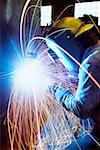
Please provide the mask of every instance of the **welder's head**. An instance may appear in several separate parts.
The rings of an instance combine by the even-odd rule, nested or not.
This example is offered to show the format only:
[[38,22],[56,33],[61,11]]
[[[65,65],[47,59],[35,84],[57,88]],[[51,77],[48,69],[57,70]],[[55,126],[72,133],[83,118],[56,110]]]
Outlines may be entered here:
[[[81,60],[85,50],[90,46],[94,44],[96,44],[97,41],[95,37],[94,39],[94,34],[96,37],[96,34],[93,29],[94,27],[94,25],[92,24],[87,24],[85,25],[83,21],[79,19],[77,19],[73,17],[65,17],[65,18],[58,20],[54,27],[53,27],[49,33],[48,33],[46,42],[48,46],[52,52],[52,53],[57,59],[58,52],[57,54],[57,48],[55,48],[54,43],[55,43],[62,47],[63,48],[74,57],[77,61],[81,63]],[[67,59],[63,62],[66,62],[67,66],[67,69],[72,72],[77,72],[78,68],[78,65],[68,56],[65,57],[65,54],[60,52],[62,51],[58,49],[58,50],[60,53],[60,55],[58,57],[61,57],[63,59]],[[53,54],[56,53],[56,55]],[[52,41],[51,43],[49,42]]]
[[78,39],[85,48],[89,47],[87,46],[95,45],[97,43],[100,38],[100,30],[98,26],[98,17],[97,17],[90,15],[84,14],[84,16],[79,18],[84,22],[82,23],[84,23],[80,30],[79,31],[76,37],[78,38]]

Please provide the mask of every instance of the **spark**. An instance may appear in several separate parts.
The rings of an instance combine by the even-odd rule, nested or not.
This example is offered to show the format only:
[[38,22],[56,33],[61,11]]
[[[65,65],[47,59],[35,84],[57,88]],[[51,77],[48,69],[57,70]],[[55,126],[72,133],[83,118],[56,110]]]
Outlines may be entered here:
[[[70,143],[71,145],[71,140],[73,136],[73,134],[71,131],[70,126],[67,120],[66,119],[65,113],[62,107],[55,101],[54,97],[50,91],[49,90],[49,85],[51,86],[55,83],[62,83],[63,78],[63,74],[61,76],[61,73],[63,73],[62,67],[60,68],[59,63],[58,65],[52,62],[51,58],[50,60],[46,47],[44,50],[41,45],[41,49],[37,55],[36,59],[25,59],[28,60],[24,62],[16,73],[14,77],[14,85],[11,96],[10,96],[8,108],[7,113],[8,129],[9,137],[11,145],[12,150],[15,148],[15,144],[20,150],[22,146],[24,150],[25,149],[27,148],[31,150],[31,148],[35,149],[47,150],[48,148],[49,147],[58,148],[62,147],[66,145],[66,148]],[[28,49],[30,44],[34,41],[30,41],[30,42],[28,46]],[[71,115],[67,112],[67,117]]]

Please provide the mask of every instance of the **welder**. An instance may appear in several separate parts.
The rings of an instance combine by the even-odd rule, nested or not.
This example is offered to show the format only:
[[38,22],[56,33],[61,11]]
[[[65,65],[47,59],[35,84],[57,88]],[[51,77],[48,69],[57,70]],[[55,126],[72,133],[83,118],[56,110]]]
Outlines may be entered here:
[[[68,70],[70,72],[77,72],[78,74],[78,80],[79,78],[77,90],[75,95],[68,89],[63,88],[63,87],[58,85],[53,89],[54,93],[55,99],[69,111],[73,112],[74,114],[80,118],[85,119],[89,117],[93,118],[94,124],[94,128],[92,132],[91,133],[92,137],[98,142],[98,144],[87,134],[82,138],[77,140],[78,143],[81,149],[99,149],[100,147],[100,95],[100,33],[98,29],[94,24],[90,23],[91,24],[86,24],[82,21],[73,17],[66,17],[64,18],[59,20],[55,25],[52,30],[52,31],[56,31],[55,33],[48,37],[47,35],[47,44],[52,51],[57,55],[63,64]],[[69,31],[73,34],[75,39],[78,43],[80,47],[80,49],[73,46],[74,47],[73,49],[69,49],[67,45],[67,39],[68,37],[71,41],[71,37],[66,36],[68,31]],[[56,43],[63,48],[75,58],[85,69],[93,78],[96,82],[94,82],[84,70],[80,65],[80,68],[78,64],[67,55],[58,47],[54,44]],[[75,150],[79,148],[77,146],[74,141],[68,148],[68,150],[73,149]],[[68,97],[72,97],[71,98],[67,100]]]

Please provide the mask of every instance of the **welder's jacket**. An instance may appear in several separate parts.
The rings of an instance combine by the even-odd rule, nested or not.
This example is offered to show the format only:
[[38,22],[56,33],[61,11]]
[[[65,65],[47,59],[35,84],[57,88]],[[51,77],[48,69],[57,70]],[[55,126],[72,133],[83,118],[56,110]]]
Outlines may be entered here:
[[[79,69],[79,81],[77,91],[75,96],[71,93],[72,92],[61,87],[58,88],[55,93],[55,98],[59,101],[64,104],[65,107],[69,110],[73,111],[75,115],[76,115],[79,117],[84,119],[90,117],[94,120],[95,125],[94,126],[94,130],[100,137],[100,88],[95,84],[81,67]],[[83,57],[83,59],[82,64],[85,69],[93,76],[100,86],[100,44],[98,44],[93,47],[91,47],[87,50],[86,51]]]

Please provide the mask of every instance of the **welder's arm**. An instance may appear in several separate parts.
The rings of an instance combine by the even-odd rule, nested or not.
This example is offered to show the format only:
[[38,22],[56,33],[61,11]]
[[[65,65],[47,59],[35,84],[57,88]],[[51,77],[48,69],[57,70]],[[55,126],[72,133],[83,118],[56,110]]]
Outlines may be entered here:
[[[79,82],[77,92],[75,96],[73,94],[70,90],[67,90],[62,87],[58,87],[56,90],[55,95],[55,99],[56,99],[69,110],[73,112],[79,117],[84,118],[86,118],[90,116],[96,107],[100,102],[100,89],[98,89],[98,88],[85,72],[81,69],[80,68],[79,78]],[[86,70],[88,70],[91,74],[91,75],[95,76],[95,71],[93,65],[91,68],[91,65],[87,63],[84,66]]]

